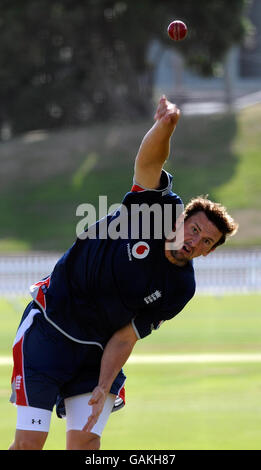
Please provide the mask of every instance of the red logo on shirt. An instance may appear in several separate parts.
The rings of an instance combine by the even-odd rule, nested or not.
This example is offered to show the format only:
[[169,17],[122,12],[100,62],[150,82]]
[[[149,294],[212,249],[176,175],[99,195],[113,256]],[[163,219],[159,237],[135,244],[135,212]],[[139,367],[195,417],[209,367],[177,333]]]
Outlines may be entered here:
[[140,255],[144,254],[145,251],[149,249],[144,245],[141,245],[137,247],[136,252],[139,256]]
[[144,258],[149,254],[150,248],[147,242],[137,242],[132,248],[132,254],[135,258],[140,259]]

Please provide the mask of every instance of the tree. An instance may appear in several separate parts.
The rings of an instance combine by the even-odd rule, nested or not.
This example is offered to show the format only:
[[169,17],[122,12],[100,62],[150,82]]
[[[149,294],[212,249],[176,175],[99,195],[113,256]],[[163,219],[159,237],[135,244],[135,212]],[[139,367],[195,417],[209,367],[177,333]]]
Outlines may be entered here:
[[[227,0],[202,0],[198,2],[191,0],[139,0],[77,0],[8,0],[0,0],[0,123],[7,120],[11,122],[15,132],[39,128],[48,128],[80,123],[95,119],[103,120],[114,117],[131,119],[146,114],[152,97],[153,81],[153,65],[148,61],[147,52],[152,40],[156,39],[171,47],[176,47],[183,55],[188,65],[205,75],[211,75],[217,62],[221,61],[225,53],[232,43],[240,41],[244,35],[244,10],[245,0],[229,0],[229,10],[233,12],[233,21],[227,12],[228,6]],[[189,30],[188,38],[180,44],[171,43],[166,34],[168,23],[175,18],[183,19],[187,23]]]

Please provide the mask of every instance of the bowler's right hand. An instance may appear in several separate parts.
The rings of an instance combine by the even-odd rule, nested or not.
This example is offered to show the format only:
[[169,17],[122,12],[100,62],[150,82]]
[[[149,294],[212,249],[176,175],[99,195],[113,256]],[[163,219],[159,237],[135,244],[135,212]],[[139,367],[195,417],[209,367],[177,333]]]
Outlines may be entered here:
[[167,124],[171,124],[175,127],[180,117],[180,111],[178,107],[174,104],[167,100],[166,96],[164,94],[160,99],[154,118],[156,121],[160,121]]

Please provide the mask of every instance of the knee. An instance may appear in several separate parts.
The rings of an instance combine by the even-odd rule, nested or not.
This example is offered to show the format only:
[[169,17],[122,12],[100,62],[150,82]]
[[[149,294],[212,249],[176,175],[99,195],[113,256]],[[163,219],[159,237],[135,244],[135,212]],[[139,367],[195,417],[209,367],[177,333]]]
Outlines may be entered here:
[[15,438],[13,443],[10,447],[9,450],[42,450],[43,447],[45,443],[48,433],[42,432],[35,432],[19,430],[16,430]]
[[100,448],[100,438],[101,437],[97,436],[95,437],[88,442],[87,445],[86,450],[99,450]]
[[67,450],[99,450],[100,448],[100,438],[98,435],[81,431],[69,431],[67,435]]
[[42,450],[43,446],[42,442],[41,442],[36,439],[24,439],[20,440],[15,440],[13,444],[10,446],[9,450]]

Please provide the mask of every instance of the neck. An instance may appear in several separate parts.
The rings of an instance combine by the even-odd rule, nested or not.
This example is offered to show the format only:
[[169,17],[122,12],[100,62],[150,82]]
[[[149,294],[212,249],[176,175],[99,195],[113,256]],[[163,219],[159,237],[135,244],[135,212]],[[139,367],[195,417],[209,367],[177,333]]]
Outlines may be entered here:
[[165,249],[165,255],[168,260],[169,261],[173,264],[178,265],[176,266],[182,267],[186,265],[187,263],[187,261],[185,260],[180,260],[175,257],[175,252],[171,252],[170,250]]

